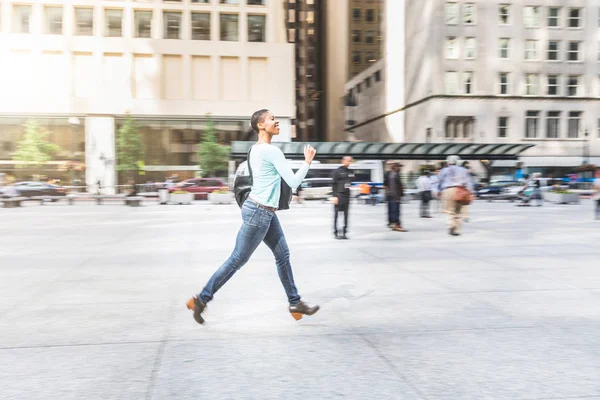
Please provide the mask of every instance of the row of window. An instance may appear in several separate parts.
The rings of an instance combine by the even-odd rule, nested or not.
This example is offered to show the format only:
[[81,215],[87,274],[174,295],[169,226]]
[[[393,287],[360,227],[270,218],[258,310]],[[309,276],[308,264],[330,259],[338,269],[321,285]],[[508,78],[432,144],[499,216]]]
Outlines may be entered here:
[[[566,46],[566,52],[565,61],[581,62],[584,61],[583,50],[583,41],[567,41]],[[528,61],[541,61],[540,40],[528,40],[524,40],[524,59]],[[548,40],[546,50],[546,61],[562,61],[561,52],[562,54],[562,41],[558,40]],[[458,59],[461,55],[459,38],[454,37],[446,37],[445,55],[446,59]],[[507,59],[511,58],[513,40],[510,38],[498,38],[498,57],[501,59]],[[468,37],[464,39],[463,49],[464,59],[475,59],[477,56],[477,42],[475,37]],[[598,57],[600,61],[600,46]]]
[[352,63],[356,65],[362,64],[363,62],[366,63],[372,63],[377,61],[376,55],[374,51],[369,51],[364,54],[364,59],[362,52],[358,51],[353,51],[352,54]]
[[[561,7],[523,6],[523,23],[526,28],[540,28],[542,24],[542,12],[544,7],[546,9],[545,18],[547,27],[558,28],[565,26],[569,28],[583,28],[583,9],[576,7]],[[459,3],[454,2],[447,2],[445,9],[445,20],[447,25],[457,25],[461,22],[466,25],[472,25],[476,24],[477,18],[477,8],[475,3],[466,3],[462,5],[462,16]],[[498,7],[498,23],[501,25],[508,25],[512,24],[512,9],[514,6],[510,4],[500,4]],[[600,24],[600,13],[599,15],[599,26]]]
[[[64,8],[60,6],[44,6],[44,23],[42,33],[47,34],[64,34]],[[81,36],[94,36],[94,8],[74,7],[74,34]],[[211,14],[207,12],[191,12],[191,40],[211,40]],[[103,35],[107,37],[122,37],[124,26],[124,9],[104,9],[104,28]],[[163,39],[183,39],[182,25],[183,12],[175,11],[163,11]],[[220,41],[239,41],[239,14],[219,13]],[[13,10],[12,33],[31,33],[32,6],[28,5],[14,5]],[[133,36],[137,38],[152,38],[153,10],[134,10],[134,23]],[[247,14],[248,42],[266,42],[266,15],[255,15]]]
[[[583,137],[581,130],[582,111],[570,111],[566,112],[560,111],[548,111],[544,112],[536,110],[528,110],[525,114],[525,124],[524,137],[527,139],[562,139],[561,124],[564,114],[567,118],[567,129],[566,138],[571,139],[578,139]],[[509,117],[502,116],[498,117],[497,128],[497,135],[501,138],[505,138],[509,136]],[[542,117],[545,117],[545,126],[544,132],[541,131]]]
[[[231,5],[239,5],[241,4],[240,0],[218,0],[219,5],[220,4]],[[246,4],[249,5],[258,5],[262,6],[266,5],[266,0],[246,0]],[[211,4],[213,0],[188,0],[192,3]],[[175,2],[180,3],[184,1],[182,0],[161,0],[164,2]]]
[[[545,86],[545,92],[541,90],[541,74],[530,73],[532,74],[525,74],[525,95],[532,96],[538,96],[542,95],[549,96],[559,96],[562,94],[569,97],[574,97],[583,96],[582,76],[578,75],[568,75],[565,80],[564,85],[564,93],[560,92],[562,76],[555,74],[550,74],[546,75]],[[469,71],[463,72],[461,77],[457,71],[447,71],[445,74],[445,92],[450,95],[461,94],[474,94],[474,73]],[[501,95],[510,95],[510,83],[511,74],[507,72],[502,72],[498,74],[497,83],[497,93]]]
[[[364,13],[364,21],[368,23],[375,23],[376,21],[376,10],[374,9],[366,9]],[[352,17],[353,21],[358,22],[362,21],[363,19],[363,10],[360,8],[353,8],[352,11]]]
[[[371,30],[367,30],[365,31],[364,32],[364,43],[369,44],[374,44],[377,38],[377,41],[381,41],[381,37],[376,35],[376,31]],[[359,30],[352,30],[351,37],[353,43],[362,43],[363,41],[363,31]]]

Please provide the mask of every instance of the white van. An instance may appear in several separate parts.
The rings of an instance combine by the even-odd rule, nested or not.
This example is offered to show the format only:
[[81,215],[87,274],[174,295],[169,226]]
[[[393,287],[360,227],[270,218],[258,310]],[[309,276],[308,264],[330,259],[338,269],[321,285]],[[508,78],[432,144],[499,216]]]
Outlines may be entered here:
[[307,199],[327,199],[332,196],[333,178],[310,178],[304,180],[301,185],[302,190],[300,194],[302,198]]

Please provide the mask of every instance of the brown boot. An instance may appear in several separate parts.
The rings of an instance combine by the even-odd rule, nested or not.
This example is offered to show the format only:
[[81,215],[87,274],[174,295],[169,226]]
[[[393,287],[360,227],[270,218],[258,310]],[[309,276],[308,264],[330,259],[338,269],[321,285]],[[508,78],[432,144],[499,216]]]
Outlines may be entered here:
[[302,301],[297,304],[289,306],[289,310],[291,314],[296,320],[300,320],[305,314],[310,316],[315,314],[321,307],[317,305],[311,307]]
[[403,232],[407,232],[407,230],[400,225],[398,224],[397,224],[393,226],[392,230],[394,231]]
[[195,321],[199,324],[203,324],[205,321],[201,314],[205,311],[207,305],[201,301],[196,297],[191,297],[186,304],[186,306],[188,309],[193,311],[193,317]]

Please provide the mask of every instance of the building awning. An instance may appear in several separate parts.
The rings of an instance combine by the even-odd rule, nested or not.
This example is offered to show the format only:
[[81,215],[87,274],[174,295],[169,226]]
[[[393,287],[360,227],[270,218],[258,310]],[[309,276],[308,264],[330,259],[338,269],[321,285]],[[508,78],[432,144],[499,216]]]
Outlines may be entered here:
[[[600,157],[592,157],[586,158],[579,156],[552,156],[554,157],[546,156],[522,156],[519,160],[523,165],[525,167],[561,167],[570,168],[577,167],[585,163],[600,165]],[[517,161],[499,161],[494,163],[494,167],[512,167],[516,166]]]
[[[536,145],[533,144],[511,144],[441,143],[385,143],[363,142],[273,142],[272,144],[280,148],[288,159],[304,159],[303,150],[306,144],[312,144],[317,150],[316,159],[338,159],[344,156],[351,156],[355,159],[406,160],[441,160],[450,155],[457,155],[466,160],[516,160],[522,152]],[[233,141],[231,148],[231,157],[235,159],[245,159],[249,148],[256,142],[244,141]]]

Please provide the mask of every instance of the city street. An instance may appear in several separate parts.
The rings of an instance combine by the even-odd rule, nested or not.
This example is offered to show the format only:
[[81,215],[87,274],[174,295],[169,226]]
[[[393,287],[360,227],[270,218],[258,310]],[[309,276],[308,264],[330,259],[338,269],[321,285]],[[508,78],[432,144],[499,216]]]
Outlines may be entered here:
[[305,301],[322,305],[317,315],[296,322],[287,311],[287,303],[269,248],[261,245],[248,264],[226,284],[209,305],[204,327],[195,323],[184,303],[199,290],[231,252],[241,220],[237,205],[160,205],[149,203],[137,209],[120,205],[30,205],[17,209],[0,209],[0,399],[213,399],[399,399],[461,400],[600,399],[600,221],[593,221],[592,200],[582,200],[581,204],[522,208],[507,202],[475,202],[460,237],[448,236],[444,214],[435,213],[432,220],[418,218],[417,201],[401,207],[406,234],[387,229],[386,206],[351,205],[349,242],[332,238],[332,206],[315,201],[278,213],[290,247],[296,283]]

